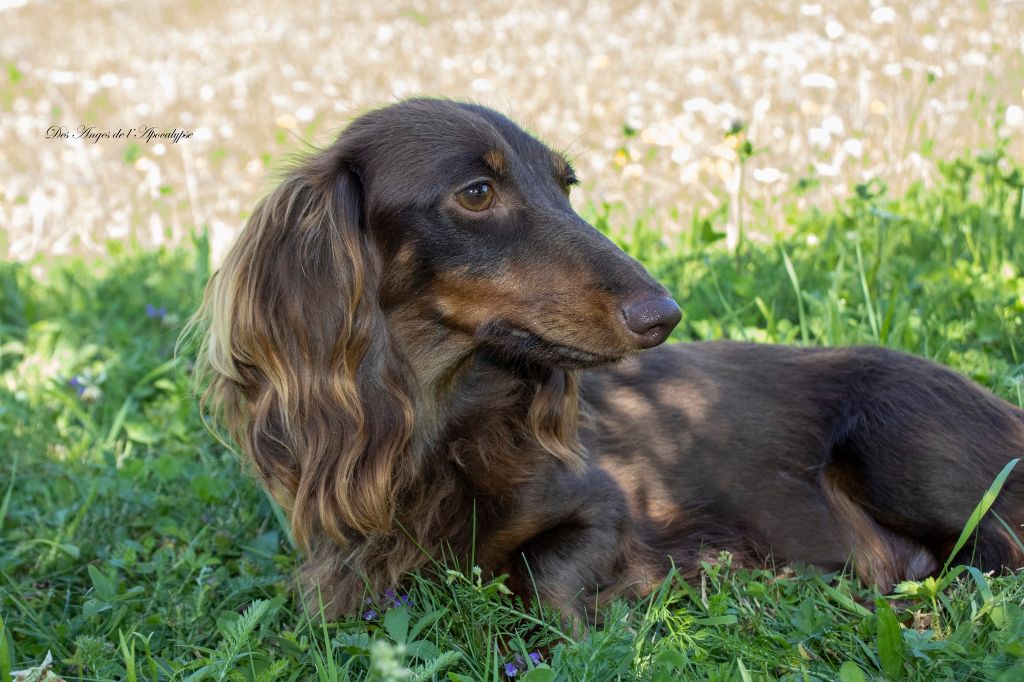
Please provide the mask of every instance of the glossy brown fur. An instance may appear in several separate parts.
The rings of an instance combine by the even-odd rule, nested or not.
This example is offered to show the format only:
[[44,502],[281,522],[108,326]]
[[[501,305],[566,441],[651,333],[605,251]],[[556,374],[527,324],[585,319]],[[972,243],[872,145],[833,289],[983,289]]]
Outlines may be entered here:
[[[512,588],[579,614],[610,596],[643,594],[674,564],[696,577],[700,559],[727,549],[745,563],[803,561],[838,570],[850,561],[863,578],[887,590],[897,580],[933,573],[950,551],[974,505],[1005,463],[1024,452],[1024,413],[942,366],[879,348],[804,349],[730,343],[675,344],[645,351],[623,322],[623,305],[667,293],[641,267],[576,215],[566,198],[573,171],[566,161],[499,114],[481,107],[437,100],[412,100],[359,117],[332,146],[302,162],[260,206],[212,282],[196,322],[205,339],[198,369],[209,385],[204,397],[292,519],[294,536],[308,555],[304,570],[308,593],[323,597],[329,614],[347,611],[438,558],[473,556],[488,574],[509,573]],[[959,558],[990,570],[1024,564],[1014,540],[990,515]],[[1024,522],[1024,472],[1014,472],[994,508],[1013,529]],[[468,213],[452,199],[462,188],[484,178],[499,198],[486,212]]]

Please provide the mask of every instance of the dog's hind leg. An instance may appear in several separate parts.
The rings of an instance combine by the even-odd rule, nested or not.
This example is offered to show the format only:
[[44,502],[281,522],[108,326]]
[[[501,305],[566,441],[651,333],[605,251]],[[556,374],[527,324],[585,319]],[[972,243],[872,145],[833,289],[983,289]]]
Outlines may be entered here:
[[922,578],[935,572],[939,566],[937,559],[925,546],[910,537],[904,536],[881,525],[860,505],[845,490],[839,477],[832,471],[826,470],[821,479],[821,487],[834,519],[845,542],[849,547],[854,570],[865,584],[873,585],[884,592],[890,591],[895,584],[903,580]]
[[[901,568],[912,578],[919,554],[899,549],[911,541],[927,549],[940,566],[948,559],[971,514],[1002,468],[1014,458],[1024,457],[1024,413],[951,370],[917,358],[874,350],[867,361],[873,363],[873,378],[850,400],[834,431],[826,465],[825,488],[837,513],[844,518],[863,551],[871,537],[883,539],[880,546],[890,547],[889,556],[906,556]],[[983,518],[969,543],[953,558],[955,563],[968,563],[984,570],[1016,569],[1024,566],[1021,524],[1024,520],[1024,466],[1018,466],[1011,474],[987,516]],[[997,512],[1011,530],[994,517]]]

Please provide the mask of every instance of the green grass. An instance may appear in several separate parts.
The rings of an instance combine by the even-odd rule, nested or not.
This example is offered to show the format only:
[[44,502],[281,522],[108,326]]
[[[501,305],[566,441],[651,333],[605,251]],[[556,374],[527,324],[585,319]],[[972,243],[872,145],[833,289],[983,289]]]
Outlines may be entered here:
[[[1024,675],[1024,576],[990,576],[956,567],[939,578],[902,585],[897,599],[875,595],[847,576],[809,570],[752,571],[732,568],[726,555],[694,586],[672,579],[647,602],[612,606],[602,627],[575,641],[563,632],[557,615],[513,602],[499,582],[483,582],[472,570],[450,571],[444,581],[413,580],[407,605],[372,604],[376,617],[331,623],[303,610],[293,591],[296,557],[278,515],[235,458],[206,433],[189,393],[188,359],[173,360],[179,325],[194,308],[209,272],[205,241],[201,238],[178,251],[114,254],[102,263],[60,262],[41,280],[20,265],[0,264],[0,674],[40,664],[48,649],[66,679],[296,680],[403,679],[504,680],[504,664],[539,651],[540,666],[516,679],[709,679],[716,680],[1021,679]],[[674,339],[729,338],[804,344],[875,344],[908,350],[950,365],[1017,404],[1021,403],[1024,326],[1023,170],[997,151],[942,164],[936,183],[890,199],[879,181],[855,188],[852,200],[827,210],[792,211],[781,234],[765,244],[748,237],[737,253],[727,253],[721,241],[725,211],[697,217],[677,240],[666,240],[658,226],[627,216],[617,206],[591,206],[588,215],[674,291],[685,312]],[[748,236],[768,228],[748,221]]]

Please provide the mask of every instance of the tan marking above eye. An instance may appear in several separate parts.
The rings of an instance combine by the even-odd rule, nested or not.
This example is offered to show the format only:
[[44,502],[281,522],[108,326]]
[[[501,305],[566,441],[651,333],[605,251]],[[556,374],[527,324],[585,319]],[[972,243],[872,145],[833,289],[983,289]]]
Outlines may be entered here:
[[505,155],[500,151],[495,149],[487,152],[482,157],[485,164],[496,174],[501,175],[507,172],[508,164]]
[[474,212],[481,212],[486,210],[492,206],[495,194],[493,186],[488,182],[477,182],[455,194],[455,198],[459,205],[468,210]]

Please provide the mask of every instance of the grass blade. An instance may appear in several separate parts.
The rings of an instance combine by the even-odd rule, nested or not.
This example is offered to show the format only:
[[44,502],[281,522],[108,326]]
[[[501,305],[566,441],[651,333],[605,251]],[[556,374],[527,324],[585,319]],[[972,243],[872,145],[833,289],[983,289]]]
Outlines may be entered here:
[[13,656],[13,646],[3,619],[2,614],[0,614],[0,680],[11,680],[11,675]]
[[118,630],[119,648],[126,670],[126,682],[137,682],[137,674],[135,660],[135,645],[134,638],[130,637],[131,641],[130,645],[126,642],[123,631]]
[[794,266],[788,254],[784,248],[780,247],[786,270],[797,297],[799,322],[801,333],[801,340],[804,345],[808,345],[810,336],[805,307],[804,298],[799,279]]
[[1020,458],[1015,458],[1006,464],[985,493],[969,517],[961,534],[945,563],[942,572],[946,572],[954,558],[963,548],[976,529],[982,519],[994,503],[1006,480],[1010,473],[1020,460]]
[[[2,502],[0,502],[0,532],[2,532],[4,525],[12,494],[17,472],[18,458],[16,453],[13,459],[10,480]],[[6,677],[0,676],[0,679],[6,680]]]
[[997,512],[993,511],[992,513],[993,517],[997,520],[1004,529],[1008,531],[1009,536],[1020,551],[1024,555],[1024,543],[1019,536],[1001,516]]
[[864,299],[869,322],[873,337],[876,343],[881,343],[881,338],[880,327],[875,306],[868,282],[860,242],[855,242],[855,252],[857,260],[858,272],[862,292]]

